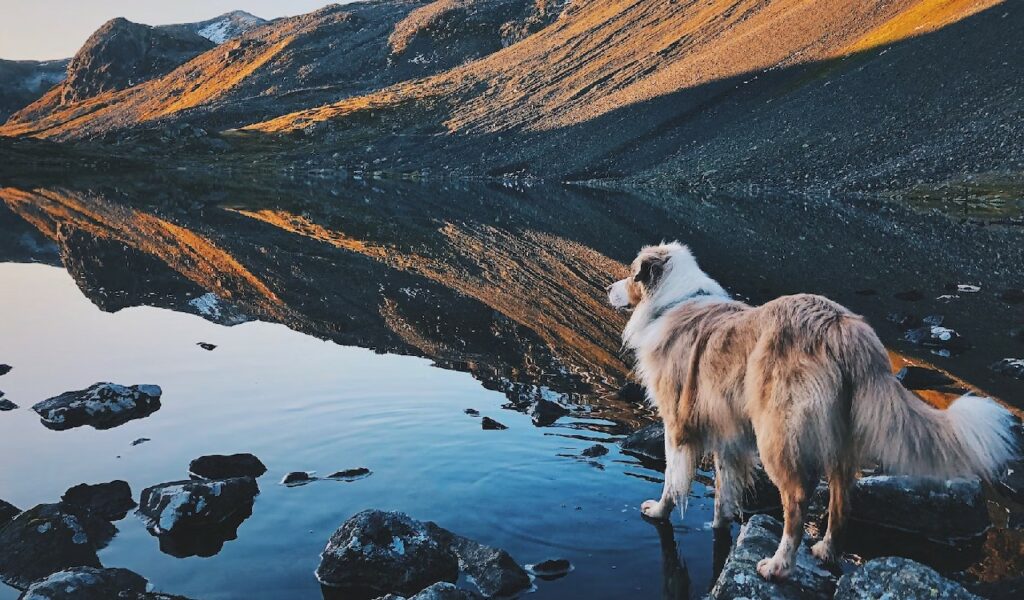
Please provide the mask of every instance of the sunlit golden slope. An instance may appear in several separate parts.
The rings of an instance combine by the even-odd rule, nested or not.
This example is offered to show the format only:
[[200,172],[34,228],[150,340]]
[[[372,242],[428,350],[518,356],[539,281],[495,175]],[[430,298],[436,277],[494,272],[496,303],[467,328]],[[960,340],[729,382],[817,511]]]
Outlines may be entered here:
[[765,70],[841,56],[857,50],[927,32],[969,16],[1002,0],[894,0],[887,2],[840,0],[685,0],[677,2],[658,0],[582,0],[571,5],[554,24],[510,47],[465,66],[419,81],[402,83],[378,93],[288,115],[249,127],[253,131],[282,132],[366,111],[377,111],[390,107],[407,111],[409,102],[428,100],[425,105],[442,107],[441,119],[451,132],[489,132],[517,129],[548,130],[591,120],[615,109],[745,73],[753,77]]

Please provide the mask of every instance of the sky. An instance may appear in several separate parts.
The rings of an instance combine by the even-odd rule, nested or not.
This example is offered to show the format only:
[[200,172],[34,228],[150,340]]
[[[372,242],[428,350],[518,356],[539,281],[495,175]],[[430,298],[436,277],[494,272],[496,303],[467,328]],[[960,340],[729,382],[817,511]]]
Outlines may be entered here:
[[[153,25],[200,21],[237,9],[243,10],[266,19],[305,13],[333,2],[323,0],[0,0],[2,15],[0,19],[0,58],[22,60],[26,59],[45,60],[71,57],[92,32],[110,18],[125,17],[131,21]],[[340,4],[346,0],[334,0]]]

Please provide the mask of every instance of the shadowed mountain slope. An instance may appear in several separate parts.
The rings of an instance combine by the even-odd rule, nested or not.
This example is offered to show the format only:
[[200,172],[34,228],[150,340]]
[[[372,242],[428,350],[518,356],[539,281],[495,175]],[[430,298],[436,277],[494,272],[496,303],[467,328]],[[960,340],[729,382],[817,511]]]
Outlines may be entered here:
[[35,101],[48,90],[66,77],[68,59],[45,61],[20,61],[0,60],[0,118],[0,122],[5,121],[10,115]]
[[267,23],[266,20],[241,10],[236,10],[210,19],[199,22],[159,26],[159,28],[168,31],[185,31],[197,34],[216,44],[220,44],[226,41],[240,36],[249,31]]

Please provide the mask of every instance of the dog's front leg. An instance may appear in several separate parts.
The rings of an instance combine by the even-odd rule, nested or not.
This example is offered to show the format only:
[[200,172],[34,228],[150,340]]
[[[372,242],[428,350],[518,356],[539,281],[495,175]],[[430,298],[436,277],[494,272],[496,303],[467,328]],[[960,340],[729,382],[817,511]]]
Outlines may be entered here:
[[666,429],[665,441],[666,461],[665,480],[661,500],[647,500],[641,506],[641,511],[644,516],[654,519],[669,519],[674,508],[679,505],[685,510],[686,500],[696,467],[693,449],[687,445],[676,443],[672,434]]

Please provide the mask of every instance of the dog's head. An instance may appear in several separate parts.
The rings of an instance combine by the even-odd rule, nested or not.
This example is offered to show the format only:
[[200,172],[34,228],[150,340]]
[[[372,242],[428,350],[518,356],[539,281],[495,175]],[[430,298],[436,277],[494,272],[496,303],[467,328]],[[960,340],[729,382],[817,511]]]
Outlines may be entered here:
[[687,247],[675,242],[643,247],[632,263],[629,276],[608,286],[608,298],[611,305],[619,309],[633,308],[655,296],[657,292],[672,275],[674,271],[680,275],[687,265],[694,263],[693,258]]

